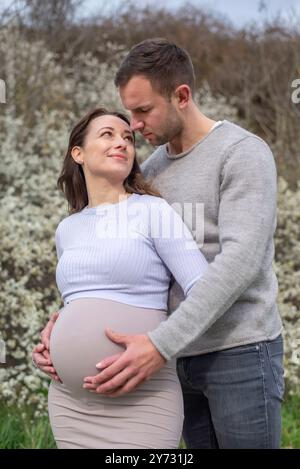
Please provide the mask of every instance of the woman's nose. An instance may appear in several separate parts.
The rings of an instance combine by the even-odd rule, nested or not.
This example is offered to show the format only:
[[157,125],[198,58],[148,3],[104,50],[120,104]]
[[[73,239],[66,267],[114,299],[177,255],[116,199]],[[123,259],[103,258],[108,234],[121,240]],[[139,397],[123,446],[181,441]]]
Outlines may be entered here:
[[122,136],[118,136],[118,138],[117,136],[114,143],[116,144],[114,145],[118,147],[126,148],[128,143]]

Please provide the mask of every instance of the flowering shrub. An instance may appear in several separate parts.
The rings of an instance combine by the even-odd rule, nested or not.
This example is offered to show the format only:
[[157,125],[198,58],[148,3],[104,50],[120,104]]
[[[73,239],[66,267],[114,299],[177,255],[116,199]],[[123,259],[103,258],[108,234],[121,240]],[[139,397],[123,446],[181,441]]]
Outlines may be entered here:
[[[2,244],[0,279],[0,339],[5,340],[7,352],[6,363],[0,370],[0,396],[9,404],[34,404],[37,414],[46,413],[48,378],[31,365],[31,353],[33,346],[39,339],[39,333],[51,313],[59,309],[61,302],[55,282],[56,254],[54,240],[55,229],[60,220],[67,215],[67,205],[55,186],[60,171],[70,128],[75,121],[91,108],[101,105],[110,108],[122,108],[113,83],[115,65],[100,63],[91,54],[77,56],[73,69],[65,70],[43,43],[22,42],[22,47],[14,46],[21,41],[17,28],[11,27],[0,30],[0,52],[3,59],[0,75],[7,82],[7,104],[0,104],[0,160],[0,194],[2,202],[0,208],[0,236]],[[300,320],[297,313],[300,309],[299,265],[300,261],[299,227],[300,219],[300,189],[292,193],[284,181],[280,179],[279,188],[278,228],[276,237],[277,257],[276,269],[280,283],[279,305],[285,324],[286,350],[286,373],[289,392],[300,390],[299,346],[300,342]],[[203,112],[216,119],[226,118],[237,122],[237,115],[234,107],[223,98],[214,99],[207,86],[196,94]],[[139,140],[138,159],[143,160],[151,151],[150,147]]]
[[300,232],[299,228],[300,224],[300,185],[298,182],[298,190],[294,191],[290,190],[286,182],[280,177],[278,187],[278,220],[275,240],[276,256],[276,261],[275,270],[278,278],[279,286],[278,304],[284,323],[285,351],[285,360],[286,366],[285,371],[287,391],[291,393],[299,393],[300,389],[300,279]]

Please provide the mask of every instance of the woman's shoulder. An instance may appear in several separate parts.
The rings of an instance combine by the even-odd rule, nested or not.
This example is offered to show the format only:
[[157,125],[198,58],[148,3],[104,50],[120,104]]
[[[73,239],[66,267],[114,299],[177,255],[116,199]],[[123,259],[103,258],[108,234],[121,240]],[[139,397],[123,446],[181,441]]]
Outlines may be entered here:
[[163,215],[164,214],[175,214],[176,212],[173,207],[169,204],[167,200],[162,197],[145,194],[140,196],[141,201],[156,212],[158,212],[157,211]]
[[168,205],[169,205],[165,199],[159,196],[156,196],[148,194],[139,194],[139,197],[138,202],[141,202],[147,205],[151,205],[159,207],[159,206],[167,204]]
[[73,213],[68,215],[61,219],[57,226],[56,231],[57,232],[71,225],[76,220],[81,216],[81,211],[79,212]]
[[148,194],[144,194],[139,197],[137,202],[141,202],[143,210],[146,209],[145,212],[150,216],[149,220],[160,220],[161,222],[165,222],[181,224],[182,220],[177,210],[171,205],[162,197],[149,195]]

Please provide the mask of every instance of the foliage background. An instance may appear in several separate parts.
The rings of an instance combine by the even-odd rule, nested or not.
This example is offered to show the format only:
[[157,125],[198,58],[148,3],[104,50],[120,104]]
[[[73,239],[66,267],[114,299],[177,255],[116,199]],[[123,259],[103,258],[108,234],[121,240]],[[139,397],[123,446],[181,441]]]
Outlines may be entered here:
[[[0,104],[0,195],[1,199],[0,214],[1,264],[0,275],[0,337],[6,342],[7,361],[0,369],[0,397],[7,405],[22,406],[32,404],[36,415],[46,414],[48,380],[31,365],[31,351],[46,320],[61,304],[55,282],[56,257],[54,235],[57,224],[67,213],[67,206],[55,185],[60,170],[70,128],[83,113],[98,105],[122,109],[113,82],[117,65],[132,45],[147,37],[165,36],[189,50],[195,65],[198,86],[197,99],[203,112],[213,118],[231,120],[261,135],[272,146],[278,169],[278,226],[276,234],[276,270],[279,282],[279,307],[284,321],[286,378],[286,393],[299,393],[300,389],[300,229],[300,152],[300,136],[299,127],[300,105],[291,103],[291,81],[300,76],[300,32],[277,18],[260,29],[253,26],[238,31],[225,21],[187,5],[176,13],[160,9],[134,9],[127,1],[117,14],[103,15],[78,23],[75,13],[79,2],[72,0],[55,0],[40,8],[41,0],[26,0],[22,9],[3,12],[0,22],[0,76],[7,83],[7,104]],[[138,138],[138,153],[140,162],[153,150]]]

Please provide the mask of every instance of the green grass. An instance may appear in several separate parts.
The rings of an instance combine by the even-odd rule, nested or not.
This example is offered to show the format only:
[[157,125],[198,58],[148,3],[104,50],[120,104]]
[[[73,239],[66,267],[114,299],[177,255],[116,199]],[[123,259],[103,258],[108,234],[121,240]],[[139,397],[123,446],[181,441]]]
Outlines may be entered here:
[[32,409],[28,408],[24,408],[21,410],[13,407],[5,408],[3,404],[0,405],[0,449],[49,449],[56,448],[48,418],[47,417],[35,418],[34,419]]
[[287,448],[296,448],[300,449],[300,396],[296,395],[295,396],[287,398],[283,405],[282,420],[282,447]]
[[[0,406],[0,449],[22,449],[26,448],[39,449],[49,449],[56,448],[55,442],[53,438],[49,422],[47,417],[33,418],[32,408],[23,408],[21,411],[13,407],[5,408],[2,403]],[[282,448],[300,448],[300,396],[294,396],[286,399],[283,406],[282,419]],[[180,445],[180,448],[185,448],[183,440]]]

